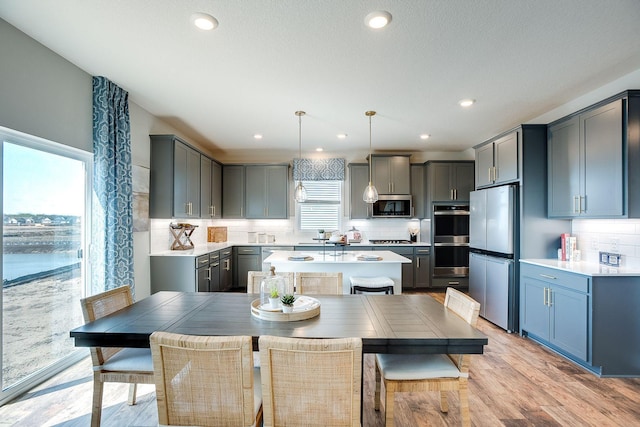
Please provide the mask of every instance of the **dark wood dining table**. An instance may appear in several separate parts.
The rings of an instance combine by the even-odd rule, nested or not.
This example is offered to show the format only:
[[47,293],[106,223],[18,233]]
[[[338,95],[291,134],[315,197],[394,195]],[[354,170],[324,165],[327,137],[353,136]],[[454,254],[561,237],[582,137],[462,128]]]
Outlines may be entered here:
[[320,303],[320,315],[306,320],[283,322],[262,319],[252,316],[250,309],[251,303],[260,295],[239,293],[206,293],[158,292],[110,315],[74,329],[70,333],[77,347],[149,347],[149,336],[155,331],[164,331],[182,334],[223,336],[238,335],[248,335],[253,337],[254,350],[258,349],[258,337],[262,335],[308,338],[360,337],[363,342],[363,353],[430,353],[481,354],[488,341],[486,336],[428,295],[313,295]]

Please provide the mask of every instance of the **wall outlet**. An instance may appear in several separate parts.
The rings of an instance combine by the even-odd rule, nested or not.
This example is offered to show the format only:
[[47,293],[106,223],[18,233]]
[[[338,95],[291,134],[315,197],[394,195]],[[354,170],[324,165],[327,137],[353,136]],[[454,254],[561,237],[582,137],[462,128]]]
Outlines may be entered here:
[[621,254],[606,252],[599,252],[599,260],[600,264],[602,264],[614,267],[619,267],[621,263]]

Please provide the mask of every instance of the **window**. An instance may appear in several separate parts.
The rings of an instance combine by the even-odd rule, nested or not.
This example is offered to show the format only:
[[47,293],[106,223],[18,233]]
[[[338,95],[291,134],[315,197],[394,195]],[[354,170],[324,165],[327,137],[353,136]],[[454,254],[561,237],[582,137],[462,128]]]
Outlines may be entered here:
[[318,229],[331,230],[339,230],[341,226],[342,198],[342,193],[343,181],[302,181],[303,185],[306,189],[307,193],[307,201],[297,204],[297,208],[298,226],[301,231],[317,231]]

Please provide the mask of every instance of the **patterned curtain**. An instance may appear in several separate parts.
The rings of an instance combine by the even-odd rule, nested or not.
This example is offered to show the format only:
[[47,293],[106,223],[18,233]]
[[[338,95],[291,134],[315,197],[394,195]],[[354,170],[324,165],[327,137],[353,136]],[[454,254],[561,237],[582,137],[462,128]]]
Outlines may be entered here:
[[92,291],[96,293],[129,284],[134,292],[133,257],[133,232],[132,183],[131,150],[128,93],[104,77],[93,77],[93,134],[94,166],[92,212]]
[[298,158],[293,161],[293,180],[311,181],[334,180],[345,180],[345,159],[338,158],[328,159],[316,159]]

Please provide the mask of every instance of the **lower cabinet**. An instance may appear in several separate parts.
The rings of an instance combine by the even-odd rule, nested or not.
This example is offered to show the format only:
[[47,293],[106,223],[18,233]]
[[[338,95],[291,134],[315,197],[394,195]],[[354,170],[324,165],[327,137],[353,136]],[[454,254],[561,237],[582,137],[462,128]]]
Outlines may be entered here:
[[430,249],[429,247],[416,247],[415,252],[413,265],[414,269],[414,288],[427,288],[431,286],[431,277],[430,264],[431,260]]
[[261,246],[238,246],[233,248],[233,262],[234,266],[233,273],[234,278],[233,283],[233,288],[242,289],[247,287],[247,277],[249,271],[262,271],[261,252]]
[[[186,255],[150,256],[151,293],[162,291],[197,292],[216,292],[229,290],[232,284],[230,259],[231,249],[230,248],[195,257]],[[223,254],[228,253],[225,258],[230,261],[225,265]],[[227,264],[229,271],[224,269]]]
[[219,278],[219,285],[221,291],[227,291],[231,289],[233,285],[233,275],[232,248],[227,248],[219,251],[220,255]]
[[531,336],[570,357],[585,362],[589,362],[589,313],[590,281],[589,277],[554,269],[526,264],[521,264],[521,313],[520,318],[522,335]]

